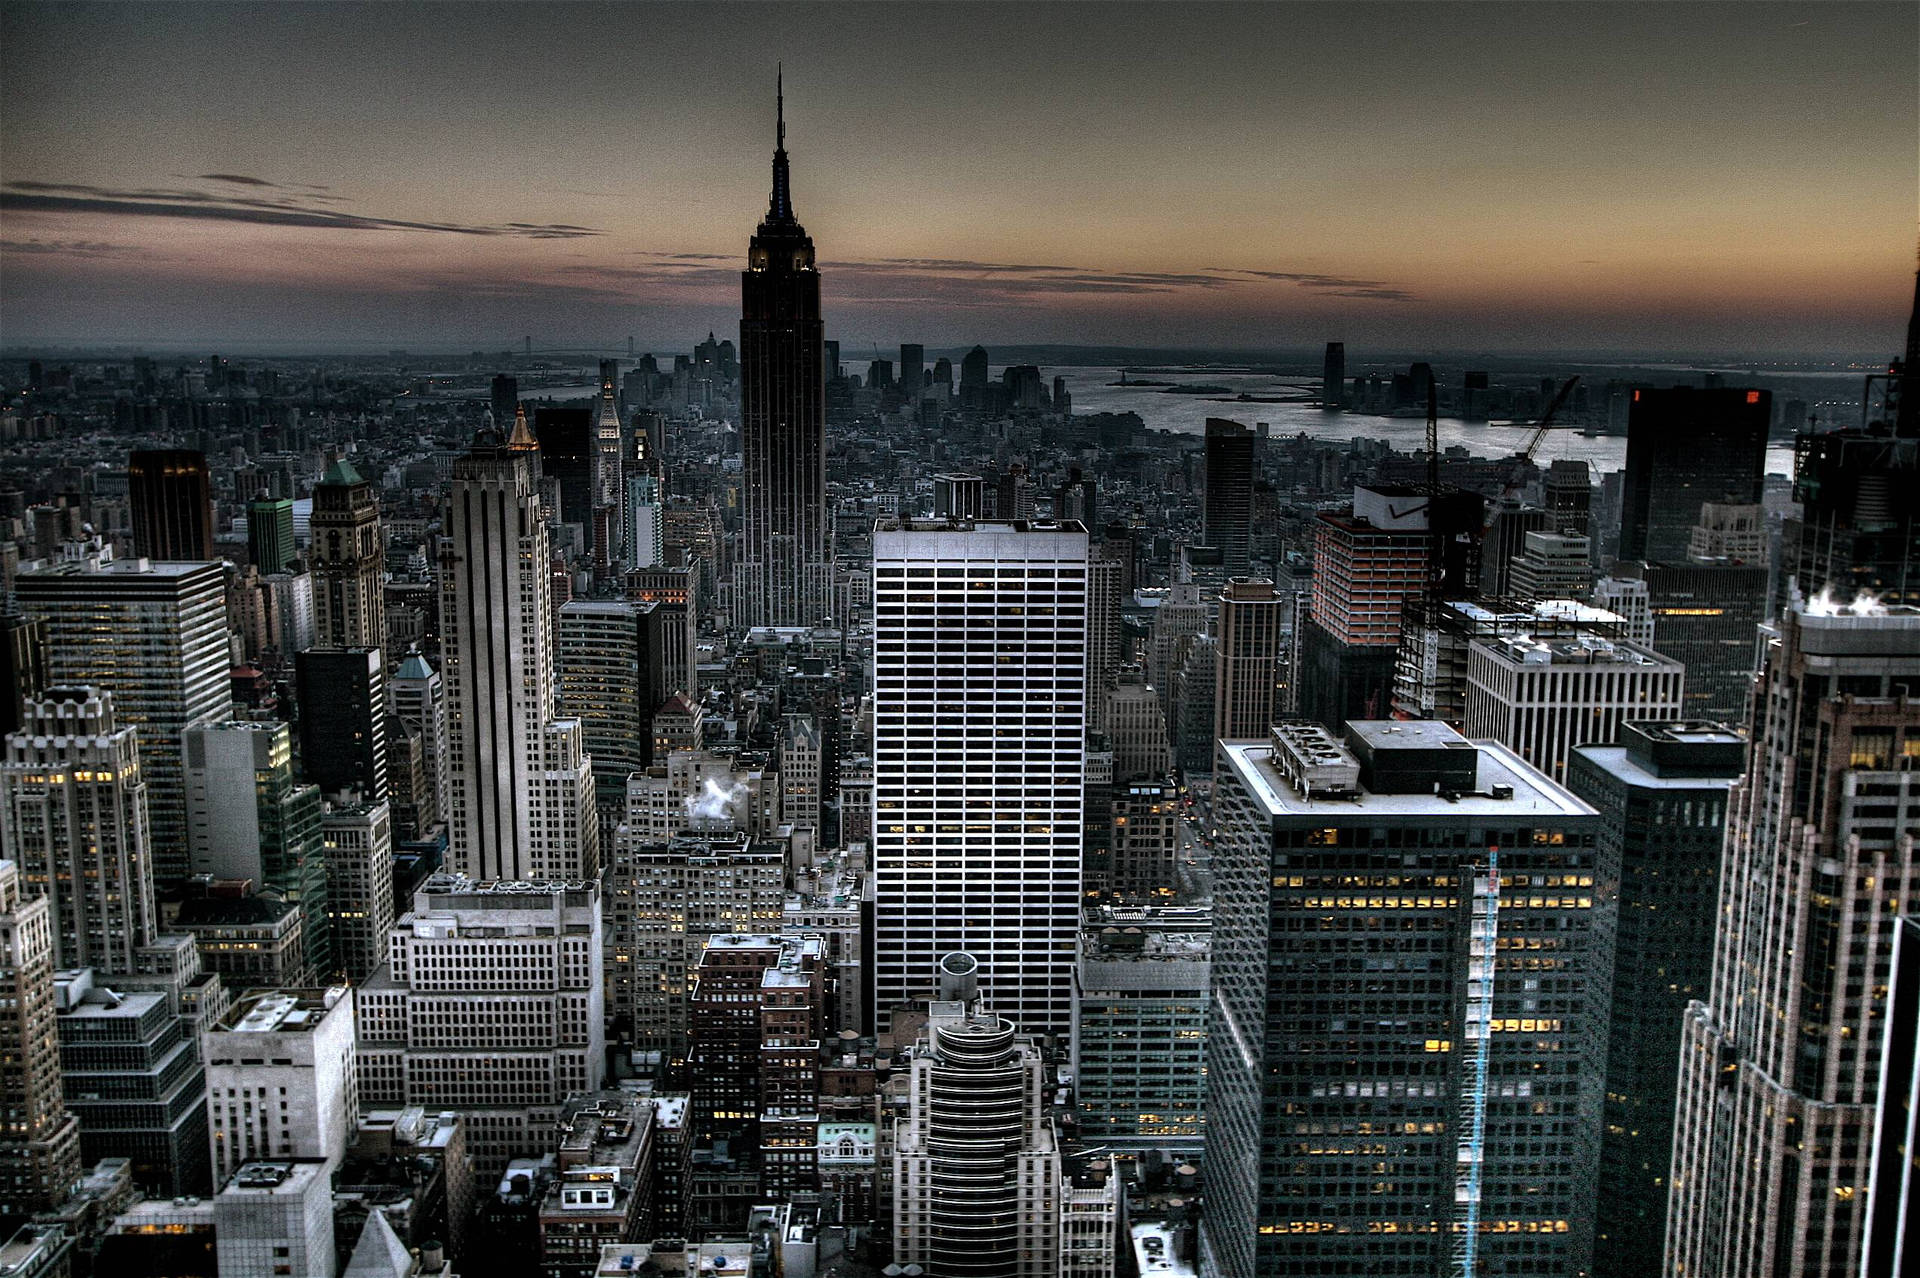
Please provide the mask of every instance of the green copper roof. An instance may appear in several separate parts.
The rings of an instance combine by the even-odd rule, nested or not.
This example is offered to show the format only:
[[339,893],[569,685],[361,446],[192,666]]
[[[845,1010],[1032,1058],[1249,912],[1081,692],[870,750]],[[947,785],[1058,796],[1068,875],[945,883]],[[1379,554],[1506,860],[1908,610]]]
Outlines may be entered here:
[[330,485],[347,486],[365,482],[363,478],[344,457],[334,458],[327,468],[320,482]]

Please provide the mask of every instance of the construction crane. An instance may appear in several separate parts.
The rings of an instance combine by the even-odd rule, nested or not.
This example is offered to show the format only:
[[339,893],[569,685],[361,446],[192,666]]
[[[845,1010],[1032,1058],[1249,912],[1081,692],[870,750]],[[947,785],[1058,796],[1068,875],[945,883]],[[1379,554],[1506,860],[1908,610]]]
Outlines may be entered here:
[[1507,507],[1520,487],[1527,467],[1531,465],[1557,414],[1580,379],[1577,374],[1564,381],[1533,428],[1533,432],[1525,445],[1515,456],[1512,472],[1497,501],[1489,505],[1482,531],[1483,538],[1492,528],[1493,522],[1498,513]]

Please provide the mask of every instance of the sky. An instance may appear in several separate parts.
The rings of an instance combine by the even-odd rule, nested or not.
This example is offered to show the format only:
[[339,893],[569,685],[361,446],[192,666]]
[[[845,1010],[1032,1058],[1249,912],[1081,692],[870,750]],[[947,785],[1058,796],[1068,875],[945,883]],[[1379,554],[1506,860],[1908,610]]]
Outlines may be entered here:
[[795,209],[818,246],[827,332],[851,352],[890,344],[1061,343],[1272,350],[1342,340],[1356,348],[1894,353],[1911,304],[1920,200],[1920,4],[514,4],[26,4],[0,0],[0,344],[307,350],[623,346],[679,350],[707,331],[737,335],[743,252],[768,199],[776,67],[783,63]]

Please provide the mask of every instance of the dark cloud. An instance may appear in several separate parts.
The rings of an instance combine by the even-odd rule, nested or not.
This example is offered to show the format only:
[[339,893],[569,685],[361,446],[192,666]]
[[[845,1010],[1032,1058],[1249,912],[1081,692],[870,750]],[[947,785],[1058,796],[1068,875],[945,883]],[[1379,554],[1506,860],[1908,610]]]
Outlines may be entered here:
[[[343,197],[312,193],[262,198],[251,198],[184,189],[110,188],[89,185],[15,181],[0,190],[0,208],[20,212],[79,213],[112,216],[167,217],[342,230],[387,230],[533,239],[573,239],[604,234],[597,229],[570,224],[473,224],[384,218],[315,205],[315,201],[342,202]],[[259,187],[286,189],[260,179],[248,179],[233,175],[202,175]]]
[[1415,295],[1410,292],[1374,281],[1326,274],[1226,268],[1210,268],[1223,275],[1241,276],[1277,282],[1294,283],[1306,288],[1336,296],[1380,300],[1411,300]]
[[96,257],[137,255],[142,251],[132,246],[85,240],[56,240],[52,241],[0,239],[0,253],[37,254]]

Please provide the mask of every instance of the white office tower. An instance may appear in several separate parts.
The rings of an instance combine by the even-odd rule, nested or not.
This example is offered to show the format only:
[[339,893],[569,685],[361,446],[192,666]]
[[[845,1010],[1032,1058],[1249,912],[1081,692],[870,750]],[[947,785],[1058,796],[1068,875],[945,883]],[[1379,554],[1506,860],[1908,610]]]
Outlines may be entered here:
[[321,825],[328,884],[328,906],[336,965],[353,982],[365,981],[386,959],[387,936],[396,915],[393,891],[394,858],[389,804],[381,803],[336,805],[323,813]]
[[626,496],[625,508],[627,567],[631,570],[656,568],[664,565],[665,541],[664,519],[665,499],[662,480],[659,475],[650,471],[629,469],[625,482]]
[[441,593],[450,785],[448,866],[481,880],[592,878],[599,872],[599,829],[593,806],[593,780],[578,721],[555,718],[552,587],[545,507],[541,501],[538,449],[521,410],[508,439],[483,428],[468,453],[455,461],[441,547]]
[[389,933],[388,966],[359,988],[355,1003],[359,1032],[358,1066],[362,1104],[461,1110],[466,1117],[472,1153],[483,1177],[499,1171],[508,1159],[547,1153],[562,1100],[600,1087],[604,1060],[601,894],[597,881],[476,883],[459,874],[436,874],[414,895],[412,908]]
[[893,1165],[894,1261],[902,1267],[921,1265],[927,1274],[1054,1278],[1060,1274],[1061,1202],[1064,1179],[1056,1136],[1046,1113],[1046,1067],[1037,1045],[1006,1018],[991,1013],[974,993],[975,960],[967,953],[949,953],[940,962],[941,997],[930,1003],[926,1032],[910,1051],[907,1115],[895,1125]]
[[[390,706],[394,715],[420,736],[427,786],[431,794],[431,820],[421,820],[423,829],[448,818],[449,812],[450,773],[447,760],[448,742],[447,715],[444,686],[440,676],[417,650],[409,653],[387,685]],[[429,810],[429,805],[416,796],[414,809],[423,814]]]
[[138,971],[137,951],[152,942],[155,917],[145,781],[140,767],[135,729],[116,724],[113,693],[95,687],[53,688],[25,704],[22,728],[6,737],[5,761],[0,763],[0,827],[9,857],[19,863],[27,893],[48,898],[53,926],[54,968],[93,967],[112,974]]
[[1664,1273],[1692,1278],[1846,1278],[1895,1272],[1862,1263],[1868,1216],[1881,1214],[1868,1192],[1877,1118],[1896,1127],[1911,1118],[1897,1102],[1878,1116],[1883,1069],[1911,1069],[1911,1051],[1888,1053],[1888,1024],[1911,1023],[1912,999],[1894,983],[1897,917],[1913,910],[1920,877],[1915,836],[1920,820],[1920,610],[1861,601],[1854,606],[1804,605],[1796,597],[1767,637],[1752,713],[1748,770],[1729,795],[1711,998],[1689,1006],[1683,1027]]
[[1643,647],[1652,647],[1655,628],[1648,583],[1642,579],[1606,576],[1596,580],[1590,596],[1593,604],[1618,616],[1625,624],[1621,632],[1622,637]]
[[188,860],[181,732],[190,723],[229,717],[233,705],[228,677],[231,667],[223,568],[218,562],[162,562],[137,559],[116,561],[101,552],[82,558],[24,565],[14,587],[23,612],[44,622],[48,681],[63,686],[93,685],[113,693],[116,721],[136,729],[143,776],[148,786],[149,828],[155,881],[163,883],[188,877]]
[[276,1159],[316,1160],[338,1165],[358,1117],[353,996],[345,985],[325,989],[255,990],[238,999],[215,1027],[201,1034],[201,1051],[206,1067],[210,1149],[214,1185],[221,1188],[247,1162]]
[[940,956],[963,950],[979,959],[982,987],[994,1005],[1035,1035],[1069,1031],[1083,842],[1087,668],[1087,535],[1078,523],[923,522],[882,520],[874,533],[874,824],[876,1006],[882,1014],[932,989]]
[[1685,666],[1669,657],[1638,646],[1584,633],[1547,639],[1521,634],[1474,639],[1468,646],[1465,735],[1500,741],[1554,780],[1563,780],[1574,745],[1612,742],[1625,720],[1666,720],[1682,718]]

